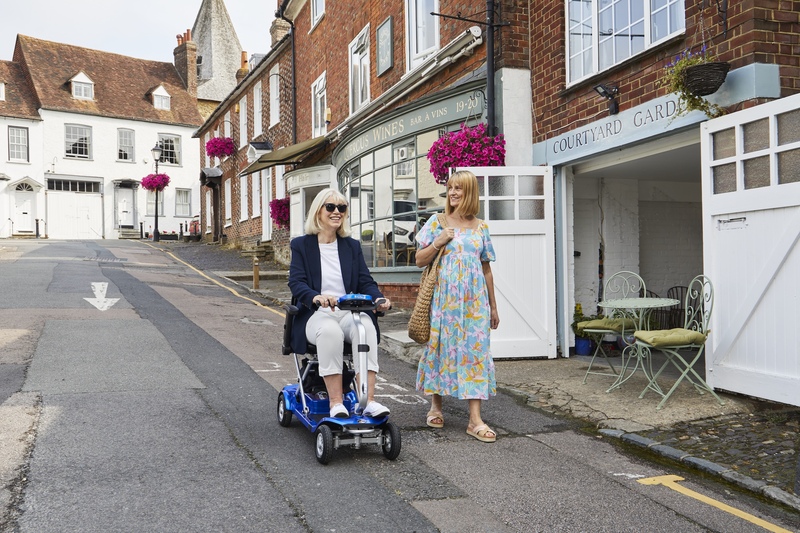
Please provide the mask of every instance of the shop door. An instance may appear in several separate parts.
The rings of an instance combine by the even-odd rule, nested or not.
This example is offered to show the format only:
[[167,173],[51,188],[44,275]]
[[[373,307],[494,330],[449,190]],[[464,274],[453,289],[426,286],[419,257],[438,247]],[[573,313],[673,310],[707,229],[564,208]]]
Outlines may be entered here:
[[494,359],[509,358],[556,357],[555,259],[554,242],[553,180],[552,167],[538,166],[534,167],[479,167],[467,168],[478,176],[481,207],[480,216],[488,223],[497,259],[492,265],[495,290],[501,327],[491,333],[491,348]]
[[800,345],[790,332],[797,329],[797,297],[800,292],[800,187],[800,130],[796,127],[800,108],[800,94],[731,114],[705,123],[701,128],[704,253],[704,269],[714,286],[714,304],[706,354],[707,382],[712,387],[793,405],[800,405]]

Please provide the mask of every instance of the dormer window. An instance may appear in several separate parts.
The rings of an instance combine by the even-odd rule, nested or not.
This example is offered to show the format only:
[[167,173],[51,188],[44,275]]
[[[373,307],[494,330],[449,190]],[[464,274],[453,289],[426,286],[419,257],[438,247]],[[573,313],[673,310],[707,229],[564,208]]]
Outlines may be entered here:
[[152,92],[153,104],[156,109],[166,110],[170,110],[170,102],[171,98],[168,92],[164,88],[163,86],[160,86]]
[[5,101],[5,84],[4,82],[0,82],[0,101]]
[[94,100],[94,84],[92,80],[82,72],[80,72],[70,80],[71,84],[71,89],[73,98],[87,100]]

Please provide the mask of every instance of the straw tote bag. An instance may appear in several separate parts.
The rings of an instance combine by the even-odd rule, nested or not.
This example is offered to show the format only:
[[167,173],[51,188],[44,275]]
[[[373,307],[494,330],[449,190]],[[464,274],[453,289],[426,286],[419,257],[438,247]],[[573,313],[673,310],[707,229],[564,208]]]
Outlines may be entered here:
[[[430,314],[431,302],[434,291],[438,281],[438,267],[440,259],[446,246],[446,245],[439,250],[437,255],[432,262],[427,265],[421,276],[418,294],[408,325],[408,334],[411,339],[420,344],[426,344],[430,338]],[[445,214],[437,214],[438,220],[443,229],[447,227]]]

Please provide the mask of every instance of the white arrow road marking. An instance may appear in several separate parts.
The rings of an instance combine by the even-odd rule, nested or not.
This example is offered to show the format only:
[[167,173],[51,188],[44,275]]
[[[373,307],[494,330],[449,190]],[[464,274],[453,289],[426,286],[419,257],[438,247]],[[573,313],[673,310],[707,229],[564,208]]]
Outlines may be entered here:
[[91,285],[95,298],[83,298],[101,311],[105,311],[111,308],[115,303],[119,301],[119,298],[106,298],[105,296],[107,291],[108,283],[102,282],[93,282]]

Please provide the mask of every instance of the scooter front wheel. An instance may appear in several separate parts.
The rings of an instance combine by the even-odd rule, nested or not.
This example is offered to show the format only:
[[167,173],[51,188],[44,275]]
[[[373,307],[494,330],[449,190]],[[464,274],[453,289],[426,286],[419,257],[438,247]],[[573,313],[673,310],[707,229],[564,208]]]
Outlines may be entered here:
[[333,434],[331,428],[324,424],[317,427],[316,434],[315,454],[319,463],[325,465],[329,463],[333,454]]
[[401,449],[401,437],[399,428],[391,422],[388,422],[382,426],[382,433],[384,441],[382,446],[382,450],[385,457],[390,460],[394,460],[399,456]]
[[281,392],[278,397],[277,409],[276,412],[278,421],[280,425],[284,427],[288,427],[291,423],[292,419],[292,411],[286,408],[286,402],[285,397],[283,392]]

